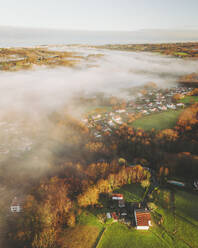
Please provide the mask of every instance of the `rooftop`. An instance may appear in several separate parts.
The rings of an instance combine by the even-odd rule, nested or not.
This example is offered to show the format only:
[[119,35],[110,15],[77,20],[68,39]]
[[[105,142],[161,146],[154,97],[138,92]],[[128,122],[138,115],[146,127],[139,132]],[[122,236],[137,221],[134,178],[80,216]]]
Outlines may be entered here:
[[16,197],[14,197],[12,201],[11,206],[21,206],[22,204],[22,200],[20,198]]
[[149,210],[139,209],[137,210],[135,210],[135,215],[136,225],[139,226],[150,226],[151,217],[150,212]]

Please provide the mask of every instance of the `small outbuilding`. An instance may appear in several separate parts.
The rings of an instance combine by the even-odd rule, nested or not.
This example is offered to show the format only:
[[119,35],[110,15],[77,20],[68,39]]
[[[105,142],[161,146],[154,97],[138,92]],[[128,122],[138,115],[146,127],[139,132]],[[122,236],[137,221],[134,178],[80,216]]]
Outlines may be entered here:
[[107,219],[111,219],[112,218],[110,213],[108,211],[107,215],[106,213]]
[[121,194],[112,194],[112,200],[123,200],[123,195]]
[[173,180],[167,180],[167,183],[175,185],[181,187],[185,187],[185,183],[179,181]]
[[134,210],[135,221],[136,225],[136,229],[139,230],[148,230],[151,225],[151,217],[150,212],[149,210],[141,209],[138,209]]

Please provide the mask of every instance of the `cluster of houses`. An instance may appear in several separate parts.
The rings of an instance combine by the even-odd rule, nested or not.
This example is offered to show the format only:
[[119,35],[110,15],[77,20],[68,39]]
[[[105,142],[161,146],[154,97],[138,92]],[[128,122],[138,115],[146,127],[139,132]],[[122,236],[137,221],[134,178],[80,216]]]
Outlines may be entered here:
[[[130,121],[131,115],[135,115],[139,114],[143,115],[148,115],[152,113],[155,113],[170,110],[175,110],[186,107],[184,103],[176,102],[173,99],[173,95],[178,94],[184,95],[192,90],[192,88],[182,87],[173,87],[168,89],[163,89],[155,88],[147,89],[145,94],[139,93],[135,101],[129,100],[126,101],[126,107],[121,109],[114,110],[108,111],[101,113],[97,113],[91,114],[82,119],[82,123],[83,122],[92,130],[95,137],[98,138],[102,137],[103,133],[107,133],[107,131],[110,136],[113,128],[124,123],[129,123]],[[96,127],[100,126],[99,131]]]
[[[123,194],[113,194],[111,195],[111,199],[113,202],[114,206],[117,205],[116,210],[116,211],[109,212],[108,211],[106,215],[107,219],[111,219],[111,218],[115,221],[120,221],[125,223],[126,224],[130,224],[134,223],[137,230],[148,230],[151,225],[151,215],[149,210],[145,208],[141,207],[141,203],[125,203],[124,199]],[[125,205],[129,205],[128,207]]]
[[[138,98],[136,100],[135,106],[137,111],[147,115],[154,112],[158,112],[165,111],[170,109],[175,110],[179,108],[183,108],[185,105],[182,103],[178,103],[173,101],[173,96],[176,94],[184,95],[191,91],[192,89],[193,88],[179,87],[173,87],[169,89],[157,89],[159,88],[151,89],[147,90],[147,93],[143,95],[143,94],[138,93],[140,94]],[[134,106],[134,103],[132,102],[131,106]]]

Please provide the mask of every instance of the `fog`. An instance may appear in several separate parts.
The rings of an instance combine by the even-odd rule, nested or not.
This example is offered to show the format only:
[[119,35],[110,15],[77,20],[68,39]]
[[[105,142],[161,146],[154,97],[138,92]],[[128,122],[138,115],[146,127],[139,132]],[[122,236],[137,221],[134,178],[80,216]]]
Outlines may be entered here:
[[[37,149],[39,142],[39,149],[44,146],[46,149],[46,141],[52,127],[48,117],[52,112],[57,111],[59,112],[66,109],[69,113],[77,118],[81,118],[81,114],[83,110],[83,106],[73,106],[71,99],[81,94],[90,96],[94,96],[98,92],[102,92],[109,96],[118,96],[124,98],[129,97],[126,90],[130,87],[130,98],[136,95],[131,96],[131,88],[143,85],[150,82],[154,82],[160,87],[170,87],[175,85],[179,77],[185,74],[194,72],[198,70],[198,64],[194,61],[177,59],[149,53],[122,52],[118,51],[100,50],[82,46],[70,46],[58,47],[54,46],[49,48],[55,50],[68,50],[77,52],[85,58],[75,68],[62,67],[58,67],[51,69],[44,67],[34,67],[33,70],[13,72],[0,72],[0,136],[1,140],[0,149],[0,161],[4,162],[9,158],[22,158],[24,153]],[[41,167],[45,167],[51,154],[45,152],[45,158]],[[103,56],[87,56],[95,54],[103,54]],[[37,162],[36,168],[40,167],[40,163]],[[26,169],[30,163],[26,161]],[[32,161],[30,166],[32,169]]]
[[[142,85],[149,82],[154,82],[162,87],[166,87],[173,86],[181,75],[194,72],[198,70],[198,64],[194,61],[177,59],[148,53],[139,53],[99,50],[81,47],[83,48],[75,48],[75,51],[78,50],[80,55],[86,56],[89,54],[104,54],[104,57],[94,57],[80,62],[78,66],[74,68],[63,68],[57,67],[54,69],[49,69],[45,67],[36,67],[32,70],[28,71],[8,72],[0,72],[0,106],[2,111],[9,109],[21,110],[27,113],[40,113],[40,111],[52,111],[68,103],[72,96],[77,92],[81,91],[89,93],[100,91],[110,94],[119,94],[121,89]],[[69,49],[72,50],[71,46]]]

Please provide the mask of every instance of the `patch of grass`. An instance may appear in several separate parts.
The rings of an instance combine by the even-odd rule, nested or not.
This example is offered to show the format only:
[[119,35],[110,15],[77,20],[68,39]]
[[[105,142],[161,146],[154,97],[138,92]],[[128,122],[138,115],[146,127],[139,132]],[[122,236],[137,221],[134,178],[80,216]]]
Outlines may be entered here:
[[99,239],[102,232],[104,228],[104,225],[100,223],[99,219],[92,213],[88,211],[83,211],[78,217],[77,221],[77,225],[73,228],[69,228],[65,229],[63,233],[60,235],[59,242],[61,248],[90,248],[95,247],[96,244],[98,239]]
[[59,241],[61,248],[90,248],[94,247],[95,243],[100,232],[100,231],[97,227],[93,226],[86,225],[77,225],[76,227],[67,229],[63,232]]
[[115,223],[108,227],[103,236],[98,248],[123,248],[134,247],[132,248],[140,247],[142,248],[151,247],[155,248],[160,247],[164,248],[167,247],[165,242],[159,238],[156,234],[151,231],[139,231],[133,228],[130,229],[124,225],[119,223]]
[[189,192],[181,190],[176,190],[175,196],[176,214],[176,227],[177,231],[176,236],[183,239],[190,245],[193,247],[198,247],[198,210],[197,212],[198,206],[198,195],[193,192]]
[[106,112],[110,112],[112,111],[112,107],[110,106],[91,106],[87,107],[86,111],[87,113],[92,115],[95,114],[102,114]]
[[[158,208],[155,212],[161,215],[163,219],[161,226],[162,229],[171,237],[174,242],[174,247],[198,247],[198,214],[197,210],[198,206],[198,195],[193,192],[187,191],[184,189],[179,189],[175,187],[170,186],[170,190],[168,189],[160,189],[160,194],[158,194]],[[169,191],[174,193],[174,198],[167,204],[167,192]]]
[[198,102],[198,96],[186,96],[186,97],[180,100],[179,101],[179,102],[184,103],[189,103]]
[[103,227],[103,226],[99,221],[97,217],[92,213],[88,211],[84,211],[78,218],[78,223],[81,225],[86,225],[98,227],[100,229],[104,228]]
[[182,52],[175,52],[174,55],[179,56],[188,56],[188,53]]
[[159,113],[152,114],[136,120],[131,124],[134,128],[141,128],[147,131],[151,131],[153,127],[156,130],[161,130],[165,129],[172,128],[175,126],[179,116],[183,110],[179,109],[181,110],[172,110]]
[[142,188],[140,184],[129,184],[127,185],[126,185],[121,188],[114,191],[114,192],[123,194],[124,196],[125,201],[130,202],[138,202],[142,200],[145,190],[145,189]]

